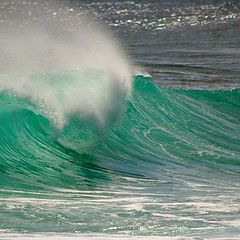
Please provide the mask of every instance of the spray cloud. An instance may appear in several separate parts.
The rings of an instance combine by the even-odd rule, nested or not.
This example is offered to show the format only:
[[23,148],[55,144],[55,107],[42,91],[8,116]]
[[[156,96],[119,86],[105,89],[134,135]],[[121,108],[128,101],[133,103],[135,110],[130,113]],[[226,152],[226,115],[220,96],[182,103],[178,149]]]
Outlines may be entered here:
[[[44,113],[56,127],[64,132],[72,118],[85,117],[95,118],[101,128],[109,124],[109,117],[118,112],[121,104],[131,91],[131,76],[128,61],[113,39],[102,27],[93,22],[81,11],[76,8],[67,6],[55,1],[51,3],[44,1],[39,2],[33,1],[23,2],[13,1],[1,6],[0,15],[0,85],[1,91],[9,91],[19,97],[27,99],[44,107]],[[76,126],[71,128],[76,132]],[[77,128],[82,127],[78,124]]]

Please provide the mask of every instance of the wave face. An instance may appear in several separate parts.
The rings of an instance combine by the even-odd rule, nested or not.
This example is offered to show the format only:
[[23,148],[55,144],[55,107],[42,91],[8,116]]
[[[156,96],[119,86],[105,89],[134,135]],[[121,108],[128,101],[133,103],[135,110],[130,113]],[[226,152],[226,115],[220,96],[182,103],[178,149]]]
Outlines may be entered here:
[[[41,105],[33,99],[24,97],[10,91],[2,91],[0,97],[1,106],[0,113],[1,125],[0,132],[0,175],[1,202],[0,207],[0,231],[23,232],[66,232],[150,235],[193,236],[224,236],[232,233],[239,234],[239,215],[240,135],[240,90],[187,90],[156,87],[151,78],[139,75],[134,77],[131,98],[122,93],[122,88],[112,88],[111,102],[114,107],[107,108],[97,81],[102,78],[101,73],[89,70],[83,74],[93,80],[89,82],[93,95],[88,96],[102,107],[98,110],[104,113],[104,124],[94,115],[70,114],[64,124],[60,126],[49,113],[49,105]],[[48,82],[49,78],[67,79],[72,82],[84,73],[66,72],[40,76]],[[60,100],[68,97],[60,91]],[[199,235],[199,229],[205,230]]]
[[[26,75],[3,75],[0,79],[0,85],[3,90],[1,96],[1,104],[9,107],[3,111],[4,116],[7,112],[11,116],[12,112],[18,112],[18,119],[25,119],[25,115],[32,112],[40,116],[49,122],[49,134],[63,145],[68,147],[77,151],[85,151],[92,145],[94,146],[99,139],[100,132],[106,132],[106,128],[110,127],[114,121],[122,111],[123,102],[128,94],[128,89],[121,80],[106,73],[100,70],[93,70],[85,69],[87,70],[56,73],[50,73]],[[31,125],[31,121],[36,121],[26,118],[27,122]],[[40,126],[45,124],[40,122]]]

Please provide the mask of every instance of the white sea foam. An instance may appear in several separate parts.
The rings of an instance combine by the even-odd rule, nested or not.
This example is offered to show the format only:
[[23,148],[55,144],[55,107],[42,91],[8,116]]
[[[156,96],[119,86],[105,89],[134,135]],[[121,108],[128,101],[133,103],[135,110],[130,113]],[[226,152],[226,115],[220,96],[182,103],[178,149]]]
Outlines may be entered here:
[[[140,239],[145,240],[203,240],[203,238],[199,237],[187,237],[183,236],[181,237],[159,236],[137,236],[119,235],[97,234],[81,234],[75,233],[71,234],[67,233],[58,234],[56,233],[34,234],[21,234],[7,233],[8,231],[7,229],[5,234],[3,229],[1,234],[1,229],[0,232],[0,239],[10,240],[13,239],[25,240],[32,239],[40,240],[45,239],[71,240],[72,239],[90,239],[103,240],[107,239],[116,240],[136,240]],[[225,235],[227,236],[210,237],[209,240],[225,240],[227,239],[236,240],[240,239],[238,237],[229,235]]]

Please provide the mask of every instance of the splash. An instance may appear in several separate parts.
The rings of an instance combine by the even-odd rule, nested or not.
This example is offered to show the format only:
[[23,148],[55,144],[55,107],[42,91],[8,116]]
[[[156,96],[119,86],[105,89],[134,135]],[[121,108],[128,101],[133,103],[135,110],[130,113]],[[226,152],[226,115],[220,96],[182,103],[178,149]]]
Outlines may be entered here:
[[0,85],[1,91],[6,91],[20,98],[27,99],[36,106],[33,111],[38,114],[42,114],[50,120],[62,133],[59,141],[66,144],[70,140],[67,136],[80,135],[76,133],[88,122],[94,122],[94,132],[104,132],[115,120],[124,107],[124,100],[129,94],[131,90],[131,72],[128,61],[114,39],[104,28],[91,21],[77,10],[56,2],[52,4],[29,2],[17,7],[14,14],[6,10],[9,16],[1,31],[0,45],[1,49],[0,62]]

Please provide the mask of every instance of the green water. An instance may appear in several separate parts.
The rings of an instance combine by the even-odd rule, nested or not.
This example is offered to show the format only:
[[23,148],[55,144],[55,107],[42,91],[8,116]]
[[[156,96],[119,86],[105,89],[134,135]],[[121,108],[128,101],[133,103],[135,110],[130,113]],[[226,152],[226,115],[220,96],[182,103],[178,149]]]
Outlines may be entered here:
[[0,228],[3,232],[24,233],[46,232],[63,233],[90,233],[136,235],[220,237],[239,235],[240,171],[240,90],[186,90],[157,87],[149,77],[134,76],[131,96],[126,96],[122,91],[114,93],[117,109],[102,107],[105,119],[104,124],[94,115],[72,114],[68,115],[68,120],[61,129],[56,124],[44,108],[48,105],[40,105],[32,98],[19,96],[10,91],[2,91],[0,98],[1,107],[0,116]]

